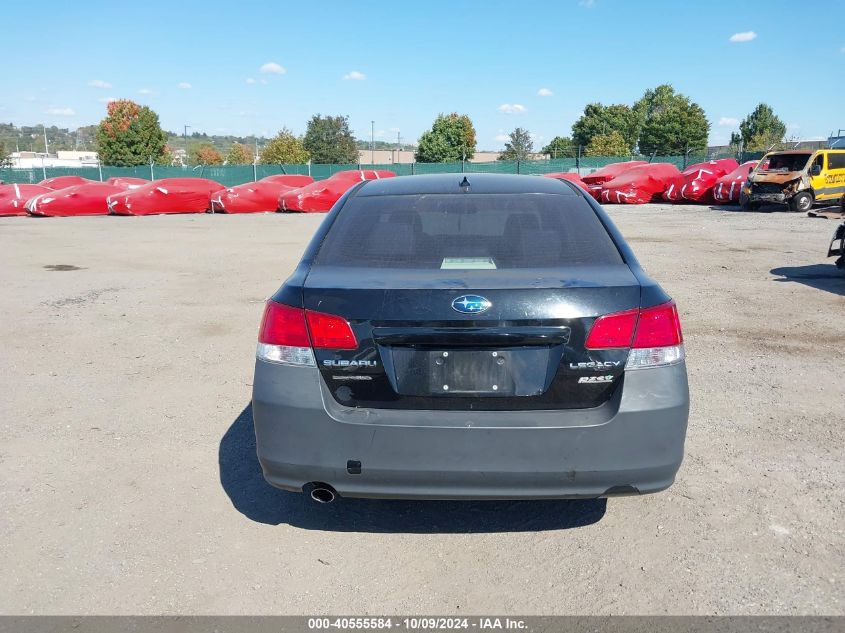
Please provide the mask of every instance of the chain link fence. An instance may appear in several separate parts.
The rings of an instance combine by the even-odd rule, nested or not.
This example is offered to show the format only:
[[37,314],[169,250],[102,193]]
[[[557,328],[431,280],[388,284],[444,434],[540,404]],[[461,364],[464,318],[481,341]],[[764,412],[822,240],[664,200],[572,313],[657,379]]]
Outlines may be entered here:
[[[231,186],[255,181],[270,175],[287,174],[310,175],[318,181],[344,170],[367,169],[389,170],[400,176],[408,175],[446,173],[484,173],[537,175],[558,172],[573,172],[585,175],[608,164],[622,161],[637,160],[672,163],[682,169],[691,164],[722,156],[635,156],[595,157],[577,156],[547,160],[477,162],[462,161],[449,163],[342,164],[244,165],[194,166],[187,167],[173,166],[150,166],[124,167],[96,166],[73,168],[58,167],[0,168],[0,181],[7,183],[36,183],[46,178],[68,175],[76,175],[97,181],[104,181],[112,177],[138,177],[148,179],[158,179],[176,177],[202,177],[212,179],[226,186]],[[741,161],[762,157],[762,153],[745,153],[741,156],[731,155]]]

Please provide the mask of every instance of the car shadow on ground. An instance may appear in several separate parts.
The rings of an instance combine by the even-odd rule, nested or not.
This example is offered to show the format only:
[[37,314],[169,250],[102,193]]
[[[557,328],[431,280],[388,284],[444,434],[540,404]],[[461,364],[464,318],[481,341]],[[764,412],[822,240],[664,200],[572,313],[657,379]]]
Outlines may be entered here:
[[832,264],[816,264],[800,266],[774,268],[769,272],[778,277],[773,281],[780,282],[796,282],[817,289],[840,295],[845,297],[845,272],[839,269]]
[[221,485],[236,509],[250,520],[271,525],[287,524],[305,529],[349,532],[402,533],[479,533],[560,530],[586,526],[600,521],[606,512],[606,499],[530,501],[418,501],[351,499],[338,498],[333,504],[319,505],[305,495],[278,490],[265,482],[256,454],[251,403],[236,418],[221,440],[218,454]]

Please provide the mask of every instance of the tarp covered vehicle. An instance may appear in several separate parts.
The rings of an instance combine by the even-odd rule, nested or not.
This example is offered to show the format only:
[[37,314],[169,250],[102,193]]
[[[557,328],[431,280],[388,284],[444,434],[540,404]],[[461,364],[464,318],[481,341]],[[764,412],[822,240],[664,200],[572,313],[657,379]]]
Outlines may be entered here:
[[587,193],[591,193],[588,188],[588,186],[577,173],[569,172],[558,172],[552,173],[543,174],[544,177],[568,181],[574,183]]
[[132,189],[149,184],[151,182],[146,179],[135,177],[111,177],[106,182],[108,184],[120,187],[124,189]]
[[637,204],[643,204],[659,199],[666,189],[669,183],[680,174],[676,166],[670,163],[646,163],[626,170],[618,176],[602,185],[601,202],[606,203]]
[[6,185],[0,185],[0,216],[20,216],[27,215],[25,205],[28,200],[43,193],[51,192],[51,190],[43,186],[31,184],[10,184]]
[[732,171],[718,179],[713,189],[713,198],[715,202],[725,204],[732,202],[738,202],[740,197],[740,192],[743,184],[747,179],[750,173],[757,165],[759,161],[753,160],[741,164]]
[[300,188],[281,195],[279,202],[279,208],[284,211],[305,212],[328,212],[345,192],[360,182],[367,180],[395,177],[395,172],[383,170],[347,170],[339,172],[324,180],[318,181]]
[[123,188],[105,183],[94,182],[86,184],[67,187],[62,189],[41,194],[30,199],[26,205],[26,209],[31,215],[60,217],[98,215],[107,215],[109,211],[107,199],[111,195],[125,190]]
[[279,201],[282,194],[315,182],[312,177],[305,175],[276,175],[267,177],[256,182],[247,183],[218,191],[211,196],[211,212],[238,213],[275,212],[279,207]]
[[687,201],[705,203],[712,200],[712,191],[718,179],[739,167],[737,161],[733,158],[714,160],[690,165],[681,172],[679,176],[672,179],[662,197],[665,201],[672,202]]
[[38,183],[39,185],[53,190],[57,190],[72,186],[87,184],[98,182],[76,175],[68,175],[66,176],[61,176],[45,179]]
[[202,213],[209,209],[211,194],[225,188],[222,184],[203,178],[168,178],[155,181],[138,188],[113,194],[107,199],[110,213],[118,215],[140,215],[194,213]]
[[602,184],[615,178],[630,168],[648,164],[646,161],[624,161],[626,162],[611,163],[581,178],[587,185]]

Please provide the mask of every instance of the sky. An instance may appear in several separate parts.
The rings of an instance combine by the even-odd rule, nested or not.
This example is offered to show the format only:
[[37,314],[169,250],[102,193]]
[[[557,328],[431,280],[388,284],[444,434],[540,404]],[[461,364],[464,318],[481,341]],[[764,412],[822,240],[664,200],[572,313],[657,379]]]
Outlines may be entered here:
[[75,2],[2,0],[4,53],[0,68],[0,121],[23,125],[44,124],[72,128],[99,122],[110,98],[128,98],[153,108],[167,130],[239,135],[273,135],[284,126],[301,135],[313,113],[347,115],[356,137],[390,141],[415,141],[441,111],[467,113],[475,122],[479,149],[502,149],[507,133],[519,126],[532,132],[537,149],[557,135],[567,136],[587,102],[632,104],[645,90],[667,82],[703,107],[711,123],[710,144],[725,144],[739,123],[760,101],[770,104],[787,125],[787,137],[822,139],[845,124],[845,31],[840,27],[844,0],[814,0],[812,7],[789,0],[749,1],[634,0],[460,1],[419,0],[290,2],[154,0],[130,3],[95,0]]

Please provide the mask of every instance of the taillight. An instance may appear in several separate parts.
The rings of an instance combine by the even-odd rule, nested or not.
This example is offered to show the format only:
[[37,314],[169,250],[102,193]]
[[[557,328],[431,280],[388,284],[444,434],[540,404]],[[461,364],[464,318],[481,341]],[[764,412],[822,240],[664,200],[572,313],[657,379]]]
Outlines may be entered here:
[[599,317],[594,323],[587,338],[585,348],[592,349],[631,348],[626,365],[626,369],[633,369],[669,365],[682,361],[685,356],[680,321],[675,303],[671,301],[664,304],[639,310],[635,309]]
[[312,348],[329,349],[356,349],[357,341],[347,321],[341,317],[305,310],[270,301],[266,305],[258,337],[257,357],[262,360],[284,364],[307,366],[316,366]]
[[358,346],[357,341],[348,322],[342,317],[306,310],[305,315],[313,347],[324,349],[354,349]]
[[636,308],[622,312],[602,316],[596,319],[587,338],[585,348],[592,349],[629,348],[632,342],[637,323],[639,312]]
[[259,333],[259,342],[274,345],[300,347],[310,347],[310,341],[308,335],[304,310],[300,308],[295,308],[272,301],[267,301]]
[[671,301],[654,307],[640,310],[639,320],[633,345],[636,349],[680,345],[683,341],[680,322],[675,302]]

